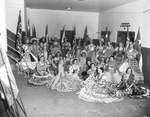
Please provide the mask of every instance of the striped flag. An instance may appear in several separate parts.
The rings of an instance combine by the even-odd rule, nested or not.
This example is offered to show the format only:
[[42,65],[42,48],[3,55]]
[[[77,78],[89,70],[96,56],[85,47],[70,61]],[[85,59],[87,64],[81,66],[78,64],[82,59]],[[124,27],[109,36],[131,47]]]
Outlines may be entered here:
[[137,36],[135,42],[135,49],[138,53],[137,58],[138,63],[139,61],[139,66],[142,73],[143,61],[141,50],[141,41],[140,30],[140,26],[138,29]]
[[20,9],[19,13],[17,26],[16,35],[16,49],[21,52],[22,52],[22,30],[21,17],[21,11]]

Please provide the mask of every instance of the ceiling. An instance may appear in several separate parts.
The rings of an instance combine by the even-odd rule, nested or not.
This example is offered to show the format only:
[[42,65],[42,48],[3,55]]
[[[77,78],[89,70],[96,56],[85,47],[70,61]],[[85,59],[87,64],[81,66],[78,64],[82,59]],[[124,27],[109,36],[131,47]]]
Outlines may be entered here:
[[66,7],[71,7],[72,9],[72,11],[76,11],[91,12],[97,12],[106,10],[122,5],[132,2],[136,1],[138,0],[25,0],[27,5],[27,7],[37,9],[44,9],[61,10],[66,10]]

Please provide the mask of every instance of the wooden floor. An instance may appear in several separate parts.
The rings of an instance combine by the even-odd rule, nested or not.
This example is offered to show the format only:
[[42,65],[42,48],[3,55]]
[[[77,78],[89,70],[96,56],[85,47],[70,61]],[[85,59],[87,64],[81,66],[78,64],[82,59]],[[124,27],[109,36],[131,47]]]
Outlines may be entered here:
[[55,91],[53,91],[49,89],[44,86],[31,87],[27,86],[27,80],[30,78],[24,78],[24,75],[18,75],[16,71],[17,70],[14,70],[14,74],[20,91],[20,94],[27,112],[28,117],[150,117],[150,99],[132,99],[126,98],[122,101],[108,104],[102,103],[92,103],[81,100],[78,98],[76,92],[66,93],[62,93]]

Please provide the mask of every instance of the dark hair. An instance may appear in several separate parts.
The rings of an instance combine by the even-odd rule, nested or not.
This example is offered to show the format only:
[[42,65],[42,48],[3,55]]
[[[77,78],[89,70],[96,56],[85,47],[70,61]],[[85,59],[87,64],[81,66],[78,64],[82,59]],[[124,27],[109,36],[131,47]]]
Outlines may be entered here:
[[41,58],[45,56],[43,55],[38,55],[38,60],[39,62]]
[[131,67],[128,67],[126,70],[126,74],[130,68],[131,70],[131,75],[132,73],[133,72]]
[[111,57],[114,59],[116,58],[112,55],[109,57],[109,61]]
[[86,57],[86,53],[84,52],[82,52],[81,54],[82,58],[84,54]]
[[104,72],[104,68],[102,67],[98,68],[102,70],[102,74]]
[[[46,42],[46,38],[45,37],[41,37],[40,40],[40,42],[44,43]],[[44,42],[43,41],[44,38]]]
[[92,65],[96,66],[94,65],[96,64],[92,63],[90,65],[90,69]]
[[32,45],[35,41],[37,43],[39,41],[36,40],[33,40],[31,43]]
[[77,62],[77,59],[73,59],[72,63],[73,65],[76,60]]

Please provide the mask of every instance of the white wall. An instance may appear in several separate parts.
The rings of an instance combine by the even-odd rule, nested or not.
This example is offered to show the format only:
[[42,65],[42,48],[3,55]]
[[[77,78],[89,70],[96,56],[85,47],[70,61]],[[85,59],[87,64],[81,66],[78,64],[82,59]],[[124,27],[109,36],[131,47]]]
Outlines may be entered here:
[[[145,10],[149,8],[150,8],[150,1],[148,0],[138,0],[138,1],[126,4],[112,9],[106,11],[100,12],[99,19],[99,31],[104,31],[107,26],[109,30],[113,30],[111,37],[110,37],[112,42],[116,42],[117,35],[117,31],[127,31],[122,27],[120,27],[121,23],[130,23],[131,27],[130,26],[129,31],[135,31],[135,36],[137,35],[138,27],[141,27],[141,32],[142,46],[145,47],[150,47],[150,21],[149,23],[150,16],[150,12],[144,13],[142,12]],[[149,35],[148,33],[149,31]]]
[[16,34],[17,23],[18,21],[19,11],[21,10],[22,25],[22,29],[24,32],[25,28],[25,1],[23,0],[5,0],[6,2],[6,28],[10,30],[11,31]]
[[49,27],[48,32],[49,30],[49,36],[51,37],[55,35],[59,38],[60,36],[60,30],[62,30],[63,26],[66,25],[66,30],[72,30],[75,23],[76,27],[76,35],[82,37],[83,37],[84,31],[86,24],[88,27],[88,33],[91,38],[97,38],[98,25],[99,13],[80,12],[68,11],[64,11],[50,10],[32,9],[27,8],[27,18],[31,19],[30,20],[30,24],[32,25],[34,24],[36,28],[37,32],[37,37],[41,37],[45,35],[45,28],[47,23]]
[[6,32],[6,14],[5,16],[6,12],[5,6],[6,6],[5,0],[0,0],[0,17],[1,15],[0,22],[0,48],[1,46],[3,50],[4,48],[5,52],[7,49],[7,45]]
[[144,47],[146,47],[150,48],[150,0],[145,0],[144,5],[144,10],[145,12],[143,14],[143,39],[142,43]]

